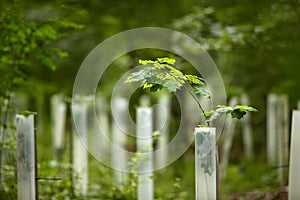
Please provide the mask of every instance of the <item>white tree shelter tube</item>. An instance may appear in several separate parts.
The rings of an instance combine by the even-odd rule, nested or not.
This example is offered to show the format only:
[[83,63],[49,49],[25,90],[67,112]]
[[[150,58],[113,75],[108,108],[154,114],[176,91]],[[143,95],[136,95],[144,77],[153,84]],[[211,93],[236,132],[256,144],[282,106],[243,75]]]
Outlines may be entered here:
[[299,188],[300,182],[300,175],[299,171],[300,167],[300,161],[299,157],[300,147],[300,111],[293,111],[292,126],[291,142],[290,153],[289,182],[289,188],[288,199],[291,200],[298,199],[300,196],[300,192]]
[[84,196],[87,194],[88,178],[88,155],[86,147],[82,144],[87,144],[88,139],[87,128],[87,104],[86,100],[82,100],[82,102],[77,102],[72,104],[72,110],[74,119],[73,122],[78,122],[75,124],[73,123],[73,154],[72,158],[73,162],[73,181],[74,191],[76,195]]
[[216,175],[217,177],[216,166],[216,128],[195,128],[195,160],[196,190],[196,200],[217,200],[217,184]]
[[17,171],[18,181],[18,200],[35,200],[36,197],[35,192],[35,160],[34,145],[35,147],[34,138],[34,116],[32,115],[27,116],[21,115],[16,115],[17,138],[17,167],[18,173]]
[[153,200],[154,196],[153,180],[152,175],[153,177],[153,164],[152,141],[152,108],[137,108],[137,149],[140,156],[138,157],[140,166],[139,165],[139,170],[137,191],[138,195],[138,200]]

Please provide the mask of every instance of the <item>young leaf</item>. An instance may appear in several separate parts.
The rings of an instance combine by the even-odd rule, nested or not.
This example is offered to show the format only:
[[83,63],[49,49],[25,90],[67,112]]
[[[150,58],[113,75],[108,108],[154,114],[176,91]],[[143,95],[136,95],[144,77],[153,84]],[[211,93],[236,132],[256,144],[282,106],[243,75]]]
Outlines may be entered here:
[[205,97],[209,99],[211,99],[211,95],[210,94],[204,87],[200,86],[196,87],[195,85],[194,90],[195,94],[198,94]]
[[150,88],[152,88],[153,84],[148,83],[144,83],[146,84],[143,84],[143,89]]
[[239,119],[243,118],[244,114],[245,116],[247,112],[257,112],[257,108],[256,110],[255,108],[244,105],[238,105],[234,107],[232,112],[231,113],[232,117],[235,118]]
[[207,128],[207,126],[200,124],[197,126],[200,128]]
[[155,92],[159,89],[165,88],[167,91],[171,92],[175,92],[182,87],[186,80],[186,77],[182,74],[183,73],[172,66],[171,65],[175,64],[175,60],[174,59],[166,58],[158,58],[158,59],[154,61],[150,60],[140,60],[139,63],[145,65],[150,65],[148,66],[147,66],[143,69],[137,72],[135,72],[129,75],[129,76],[125,82],[127,83],[136,82],[141,82],[141,86],[145,89],[149,87],[151,92]]
[[176,60],[175,59],[171,59],[171,58],[166,57],[164,58],[157,58],[158,62],[161,63],[166,63],[170,65],[175,65]]
[[244,115],[246,115],[246,112],[238,109],[236,109],[232,111],[231,114],[232,118],[236,118],[239,119],[243,118]]
[[[192,86],[194,90],[194,94],[198,94],[207,98],[211,98],[209,91],[205,87],[205,80],[197,76],[193,75],[184,75],[181,71],[177,70],[174,66],[176,62],[175,59],[167,58],[158,58],[155,60],[139,60],[139,64],[146,65],[145,68],[137,72],[131,73],[125,82],[127,83],[136,82],[140,82],[143,89],[150,89],[150,92],[155,92],[161,89],[165,89],[169,92],[175,92],[186,84],[188,83]],[[223,114],[230,114],[234,118],[240,119],[248,112],[258,112],[255,108],[243,105],[239,105],[234,107],[220,105],[214,110],[204,112],[199,102],[199,106],[203,112],[206,121],[208,125],[212,121],[216,119]],[[196,102],[197,100],[196,96],[195,98]]]
[[197,76],[193,75],[185,75],[186,78],[188,82],[192,85],[200,85],[204,86],[205,84],[205,80]]
[[156,61],[148,60],[139,60],[139,64],[144,65],[150,64],[154,64],[155,62]]
[[206,121],[209,122],[214,120],[218,118],[220,115],[225,114],[231,114],[232,118],[236,118],[239,119],[243,118],[244,114],[245,116],[247,112],[257,112],[257,110],[255,108],[243,105],[244,106],[239,105],[234,107],[234,108],[229,106],[219,105],[218,105],[216,109],[211,111],[207,112],[204,113],[206,117]]
[[22,115],[26,117],[27,117],[31,115],[36,115],[37,113],[36,112],[26,111],[22,111],[18,113],[20,114],[18,115]]
[[236,109],[237,109],[248,112],[258,112],[258,110],[252,107],[245,105],[238,105],[233,108]]
[[220,114],[214,110],[210,110],[212,111],[208,111],[203,113],[205,117],[205,121],[208,122],[210,122],[216,119],[217,119]]
[[218,104],[216,111],[220,113],[221,114],[228,114],[232,112],[233,110],[233,108],[229,106],[219,105]]
[[155,91],[160,90],[164,87],[163,86],[158,84],[155,84],[150,88],[150,92],[157,92]]
[[144,80],[146,78],[148,71],[145,69],[144,69],[140,70],[141,71],[131,73],[129,77],[128,76],[125,82],[128,83],[140,81]]

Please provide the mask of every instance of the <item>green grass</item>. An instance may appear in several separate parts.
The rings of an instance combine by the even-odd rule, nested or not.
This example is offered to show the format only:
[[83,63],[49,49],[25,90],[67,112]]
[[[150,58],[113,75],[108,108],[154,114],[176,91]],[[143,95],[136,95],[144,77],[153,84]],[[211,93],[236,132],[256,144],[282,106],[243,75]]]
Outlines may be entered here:
[[263,163],[249,162],[241,162],[240,164],[234,165],[230,165],[228,168],[226,177],[221,182],[220,190],[221,190],[222,199],[227,199],[231,194],[254,193],[263,193],[274,190],[280,186],[277,176],[277,170],[273,168],[270,168],[267,164]]

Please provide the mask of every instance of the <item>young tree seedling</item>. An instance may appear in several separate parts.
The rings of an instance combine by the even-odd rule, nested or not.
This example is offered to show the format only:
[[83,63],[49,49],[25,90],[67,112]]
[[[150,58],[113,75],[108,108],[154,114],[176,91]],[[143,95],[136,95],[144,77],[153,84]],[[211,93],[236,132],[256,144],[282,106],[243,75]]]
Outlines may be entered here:
[[[147,89],[151,92],[155,92],[159,90],[164,89],[168,92],[173,93],[181,89],[185,89],[194,99],[197,103],[202,113],[205,118],[206,125],[210,127],[210,122],[211,122],[219,117],[223,114],[230,114],[234,118],[241,119],[248,112],[258,112],[255,108],[245,105],[228,106],[226,105],[218,105],[214,110],[206,111],[203,108],[198,97],[201,96],[210,99],[211,95],[206,86],[206,80],[202,78],[195,75],[184,74],[184,73],[177,69],[175,67],[176,60],[171,58],[166,57],[164,58],[158,58],[155,60],[139,60],[139,64],[146,66],[137,72],[134,72],[130,74],[125,83],[140,82],[143,89]],[[188,84],[192,87],[193,91],[189,89]],[[204,126],[199,124],[200,127]]]
[[[199,96],[211,99],[211,96],[206,84],[206,80],[195,75],[185,74],[181,71],[175,68],[175,59],[166,57],[164,58],[158,58],[154,60],[139,60],[139,64],[146,66],[144,68],[136,72],[131,73],[127,78],[126,83],[139,82],[142,88],[150,91],[151,92],[155,92],[163,89],[170,93],[174,93],[182,88],[187,91],[197,103],[202,113],[199,113],[200,117],[199,122],[203,114],[206,124],[206,125],[199,124],[199,127],[211,127],[211,122],[215,120],[224,114],[230,114],[234,118],[241,119],[248,112],[257,112],[256,109],[247,105],[237,105],[235,106],[219,105],[213,110],[207,111],[204,110],[200,102]],[[196,135],[196,160],[197,158],[196,167],[196,186],[196,198],[213,199],[219,199],[218,185],[219,181],[218,172],[218,164],[217,151],[210,142],[215,142],[215,129],[210,130],[206,128],[203,131]],[[199,178],[205,178],[204,183],[203,184]],[[199,131],[199,128],[195,128],[195,133]],[[200,192],[197,190],[206,190],[206,192]],[[206,155],[201,156],[202,152]],[[208,186],[209,183],[214,186]],[[209,145],[209,149],[205,147]],[[197,156],[201,157],[198,160]],[[201,151],[201,148],[205,150]],[[197,194],[201,194],[201,196]]]

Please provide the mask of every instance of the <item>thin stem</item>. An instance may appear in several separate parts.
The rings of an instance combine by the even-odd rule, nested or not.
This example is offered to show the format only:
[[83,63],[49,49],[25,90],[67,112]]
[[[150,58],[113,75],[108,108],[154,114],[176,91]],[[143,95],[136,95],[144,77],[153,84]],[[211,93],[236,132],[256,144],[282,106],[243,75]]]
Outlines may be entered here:
[[[203,114],[206,119],[207,115],[205,113],[205,112],[198,99],[194,94],[194,93],[189,90],[184,84],[183,86],[193,98],[197,103],[199,108],[200,108],[202,113],[203,113]],[[210,125],[209,121],[206,121],[205,119],[205,123],[206,122],[209,127]],[[200,124],[200,121],[199,122]]]
[[[190,91],[189,88],[186,87],[185,84],[182,84],[183,86],[193,98],[197,103],[199,108],[200,108],[202,113],[203,113],[203,114],[206,119],[207,115],[205,113],[205,112],[198,99],[193,92]],[[176,81],[178,81],[178,83],[181,83],[178,79],[177,77],[170,73],[167,73],[170,75],[175,78]],[[211,126],[210,125],[209,121],[205,121],[207,120],[204,121],[207,123],[207,126]],[[200,119],[199,122],[198,124],[200,124]]]
[[[206,120],[207,116],[205,113],[205,112],[198,99],[193,92],[192,92],[186,87],[184,83],[181,82],[183,81],[178,80],[178,77],[171,73],[168,73],[172,70],[175,70],[180,72],[181,73],[180,71],[173,67],[169,65],[167,65],[165,66],[169,69],[165,69],[167,72],[166,73],[171,76],[179,83],[183,85],[183,86],[193,98],[197,103],[199,108],[201,109],[201,111],[203,114]],[[205,121],[210,128],[210,124],[209,121],[206,121],[205,119]],[[199,125],[201,121],[199,119]],[[186,81],[185,79],[184,82]]]

